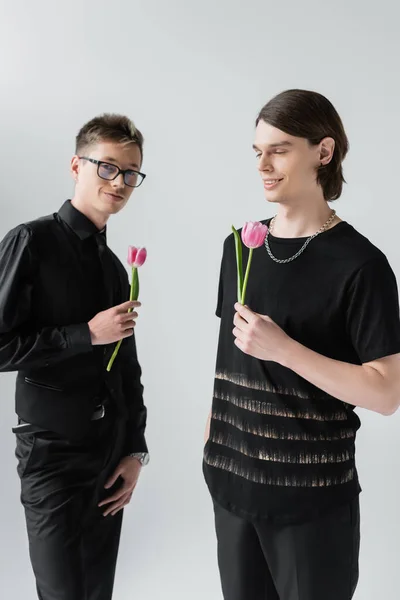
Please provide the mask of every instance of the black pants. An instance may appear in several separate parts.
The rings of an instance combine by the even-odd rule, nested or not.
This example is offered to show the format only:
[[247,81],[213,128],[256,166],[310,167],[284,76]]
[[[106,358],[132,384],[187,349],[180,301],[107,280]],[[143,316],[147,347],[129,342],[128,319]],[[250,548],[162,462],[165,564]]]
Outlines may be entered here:
[[341,507],[326,515],[306,523],[293,525],[278,525],[265,520],[251,522],[236,516],[214,503],[215,519],[218,544],[218,559],[223,592],[225,600],[351,600],[358,581],[358,558],[360,537],[359,530],[359,503],[358,498],[349,504]]
[[121,459],[125,433],[125,424],[109,411],[103,419],[91,422],[91,431],[84,443],[72,443],[50,432],[18,432],[16,453],[21,484],[21,500],[25,510],[31,562],[36,579],[39,600],[111,600],[122,520],[122,510],[114,516],[103,517],[102,512],[106,507],[97,507],[99,501],[112,493],[121,484],[118,480],[113,488],[105,490],[104,484]]

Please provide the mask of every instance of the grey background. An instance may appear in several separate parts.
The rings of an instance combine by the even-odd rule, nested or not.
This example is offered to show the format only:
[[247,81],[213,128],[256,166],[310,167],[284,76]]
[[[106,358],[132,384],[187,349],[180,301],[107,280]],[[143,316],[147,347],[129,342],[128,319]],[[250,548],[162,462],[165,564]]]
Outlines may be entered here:
[[[131,115],[146,137],[144,170],[148,175],[145,185],[134,193],[126,210],[110,222],[109,243],[124,261],[128,244],[147,245],[149,257],[141,278],[142,307],[137,334],[149,415],[148,440],[153,457],[126,513],[115,592],[115,600],[175,600],[220,599],[211,504],[201,474],[203,428],[211,401],[218,322],[214,314],[221,245],[233,222],[239,228],[245,220],[258,220],[274,214],[264,200],[251,147],[256,112],[272,95],[290,87],[312,88],[328,96],[339,110],[351,142],[351,151],[344,168],[349,184],[336,207],[341,217],[350,221],[385,252],[398,276],[400,272],[398,184],[399,90],[398,65],[398,8],[395,2],[335,1],[269,2],[265,0],[168,0],[119,1],[85,0],[0,3],[0,84],[2,109],[0,113],[0,237],[19,222],[55,211],[72,192],[69,164],[77,131],[86,120],[103,111],[119,111]],[[358,410],[363,423],[357,446],[359,471],[363,488],[361,574],[356,600],[398,599],[399,480],[400,446],[398,431],[400,414],[387,418]],[[0,376],[1,393],[0,448],[2,485],[0,563],[0,594],[10,600],[35,597],[14,459],[14,374]]]

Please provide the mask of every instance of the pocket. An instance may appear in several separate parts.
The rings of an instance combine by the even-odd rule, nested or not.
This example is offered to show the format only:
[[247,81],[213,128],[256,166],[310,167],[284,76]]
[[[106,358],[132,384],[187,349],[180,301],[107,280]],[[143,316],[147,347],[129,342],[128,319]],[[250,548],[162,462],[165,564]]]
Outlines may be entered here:
[[16,446],[15,455],[18,462],[17,467],[17,471],[20,478],[22,478],[27,472],[32,461],[32,457],[34,449],[36,442],[36,436],[32,433],[16,433]]
[[63,389],[59,387],[48,384],[45,384],[41,382],[38,382],[27,377],[23,378],[27,384],[40,388],[52,391],[61,392],[63,392]]

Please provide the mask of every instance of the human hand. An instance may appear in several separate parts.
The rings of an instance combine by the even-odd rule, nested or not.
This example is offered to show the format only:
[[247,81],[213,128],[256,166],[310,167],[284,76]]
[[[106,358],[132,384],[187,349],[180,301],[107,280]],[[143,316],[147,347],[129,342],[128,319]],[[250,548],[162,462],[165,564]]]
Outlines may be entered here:
[[91,319],[88,324],[92,341],[92,345],[104,345],[113,343],[125,338],[132,336],[138,315],[138,312],[131,312],[135,308],[139,308],[142,304],[137,301],[128,301],[119,305],[100,312]]
[[111,488],[120,476],[123,483],[113,494],[99,503],[98,506],[100,507],[108,505],[103,515],[106,516],[110,514],[114,516],[118,511],[123,509],[130,501],[141,471],[142,466],[139,460],[133,457],[126,456],[122,459],[112,475],[105,484],[106,489]]
[[236,303],[235,306],[234,326],[233,333],[235,337],[235,345],[246,354],[262,360],[280,362],[284,359],[285,355],[289,348],[291,339],[270,317],[253,312],[246,306]]

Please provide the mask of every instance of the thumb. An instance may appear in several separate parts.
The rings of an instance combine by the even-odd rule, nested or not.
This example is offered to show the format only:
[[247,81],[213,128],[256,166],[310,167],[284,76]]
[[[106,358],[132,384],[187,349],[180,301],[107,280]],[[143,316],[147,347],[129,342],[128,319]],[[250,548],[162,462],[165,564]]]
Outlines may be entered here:
[[121,472],[120,468],[117,468],[116,470],[107,481],[104,487],[107,489],[113,486],[117,480],[121,473]]

